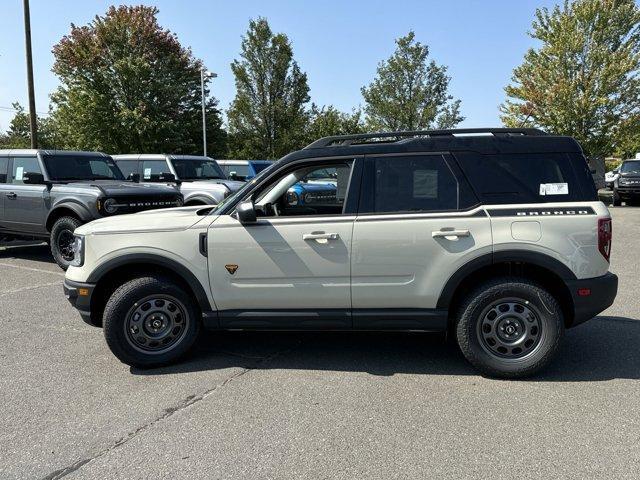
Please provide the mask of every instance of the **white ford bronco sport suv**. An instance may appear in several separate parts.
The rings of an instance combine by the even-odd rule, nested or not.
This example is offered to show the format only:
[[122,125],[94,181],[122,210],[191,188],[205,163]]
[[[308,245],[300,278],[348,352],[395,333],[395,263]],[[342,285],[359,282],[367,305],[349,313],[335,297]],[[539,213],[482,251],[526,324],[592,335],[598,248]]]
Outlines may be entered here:
[[[323,138],[273,164],[217,207],[184,207],[97,220],[76,229],[76,256],[65,277],[64,292],[86,322],[103,327],[108,346],[122,362],[142,368],[172,363],[192,346],[200,329],[437,331],[451,334],[470,363],[488,376],[515,378],[535,373],[551,360],[566,330],[595,316],[613,303],[617,290],[617,277],[608,271],[611,246],[611,218],[605,205],[599,201],[587,163],[576,140],[531,129],[475,129],[381,133]],[[320,169],[331,170],[336,182],[336,194],[303,203],[292,201],[288,190]]]

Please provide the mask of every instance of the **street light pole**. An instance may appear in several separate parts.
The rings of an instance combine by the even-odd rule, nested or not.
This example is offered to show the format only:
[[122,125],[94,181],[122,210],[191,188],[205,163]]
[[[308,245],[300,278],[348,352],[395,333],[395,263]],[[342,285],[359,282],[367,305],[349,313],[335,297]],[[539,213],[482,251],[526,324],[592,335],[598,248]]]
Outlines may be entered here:
[[30,128],[31,144],[31,148],[34,149],[38,147],[37,134],[37,121],[35,105],[34,83],[33,74],[31,37],[30,16],[29,0],[23,0],[24,10],[25,40],[26,51],[27,73],[29,104]]
[[205,78],[216,78],[217,74],[206,70],[203,68],[201,68],[201,86],[202,108],[202,116],[203,138],[203,154],[206,158],[207,154],[206,126],[206,102],[204,84]]

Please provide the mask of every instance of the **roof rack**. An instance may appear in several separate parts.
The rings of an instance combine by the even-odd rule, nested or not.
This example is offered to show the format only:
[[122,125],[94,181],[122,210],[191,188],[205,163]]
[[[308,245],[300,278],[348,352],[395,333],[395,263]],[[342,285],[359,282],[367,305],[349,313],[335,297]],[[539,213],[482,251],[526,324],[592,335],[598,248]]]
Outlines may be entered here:
[[389,140],[389,142],[393,142],[407,139],[413,137],[434,137],[464,135],[490,134],[496,136],[537,136],[548,135],[542,130],[534,128],[470,128],[468,129],[451,129],[429,130],[407,131],[385,132],[361,134],[355,134],[323,137],[306,146],[305,149],[310,149],[327,147],[332,146],[348,146],[353,144],[374,143],[381,143],[384,141],[372,142],[366,142],[366,140],[383,139],[391,139],[395,138],[399,140]]

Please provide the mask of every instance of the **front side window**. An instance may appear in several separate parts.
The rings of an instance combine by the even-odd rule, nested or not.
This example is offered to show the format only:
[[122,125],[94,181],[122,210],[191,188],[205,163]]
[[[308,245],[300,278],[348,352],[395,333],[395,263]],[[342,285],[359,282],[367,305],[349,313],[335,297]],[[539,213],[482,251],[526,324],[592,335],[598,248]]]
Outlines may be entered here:
[[118,160],[116,163],[122,172],[125,178],[130,178],[132,174],[138,174],[138,160]]
[[66,155],[47,155],[42,157],[51,180],[56,181],[91,180],[123,180],[122,173],[111,157],[65,154]]
[[[347,161],[324,165],[308,165],[291,170],[285,172],[259,191],[254,198],[255,205],[258,216],[265,217],[292,216],[339,215],[343,213],[353,161]],[[322,171],[328,171],[332,174],[328,178],[322,175]]]
[[249,178],[253,176],[248,164],[231,164],[231,165],[227,165],[228,169],[228,178],[232,180],[246,181]]
[[375,213],[435,211],[455,210],[459,207],[458,196],[458,182],[446,163],[443,157],[438,155],[420,156],[382,157],[374,159],[375,165],[374,194],[373,207]]
[[172,162],[178,178],[182,180],[198,180],[221,179],[225,178],[224,172],[222,170],[215,160],[209,159],[173,159]]
[[20,185],[24,183],[23,178],[29,173],[42,173],[37,157],[33,156],[33,157],[13,157],[13,163],[11,179],[11,183]]
[[142,162],[143,176],[143,180],[148,182],[161,181],[166,181],[163,177],[167,174],[171,174],[170,168],[165,160],[146,160]]
[[5,183],[7,179],[7,175],[8,159],[5,157],[0,157],[0,183]]

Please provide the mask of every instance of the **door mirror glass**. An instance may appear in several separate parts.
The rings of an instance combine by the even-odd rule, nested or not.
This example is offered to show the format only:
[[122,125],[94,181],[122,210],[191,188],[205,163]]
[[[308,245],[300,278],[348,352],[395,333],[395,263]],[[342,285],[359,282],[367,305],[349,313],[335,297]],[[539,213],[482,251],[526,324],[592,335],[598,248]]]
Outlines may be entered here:
[[42,173],[31,172],[27,172],[23,174],[22,180],[24,184],[35,185],[41,185],[45,184],[45,182],[44,177]]
[[237,206],[236,210],[238,219],[242,224],[249,223],[253,223],[257,221],[257,217],[253,202],[252,200],[247,200],[242,202]]
[[174,174],[165,172],[162,173],[158,175],[158,181],[167,182],[175,182],[176,179]]

